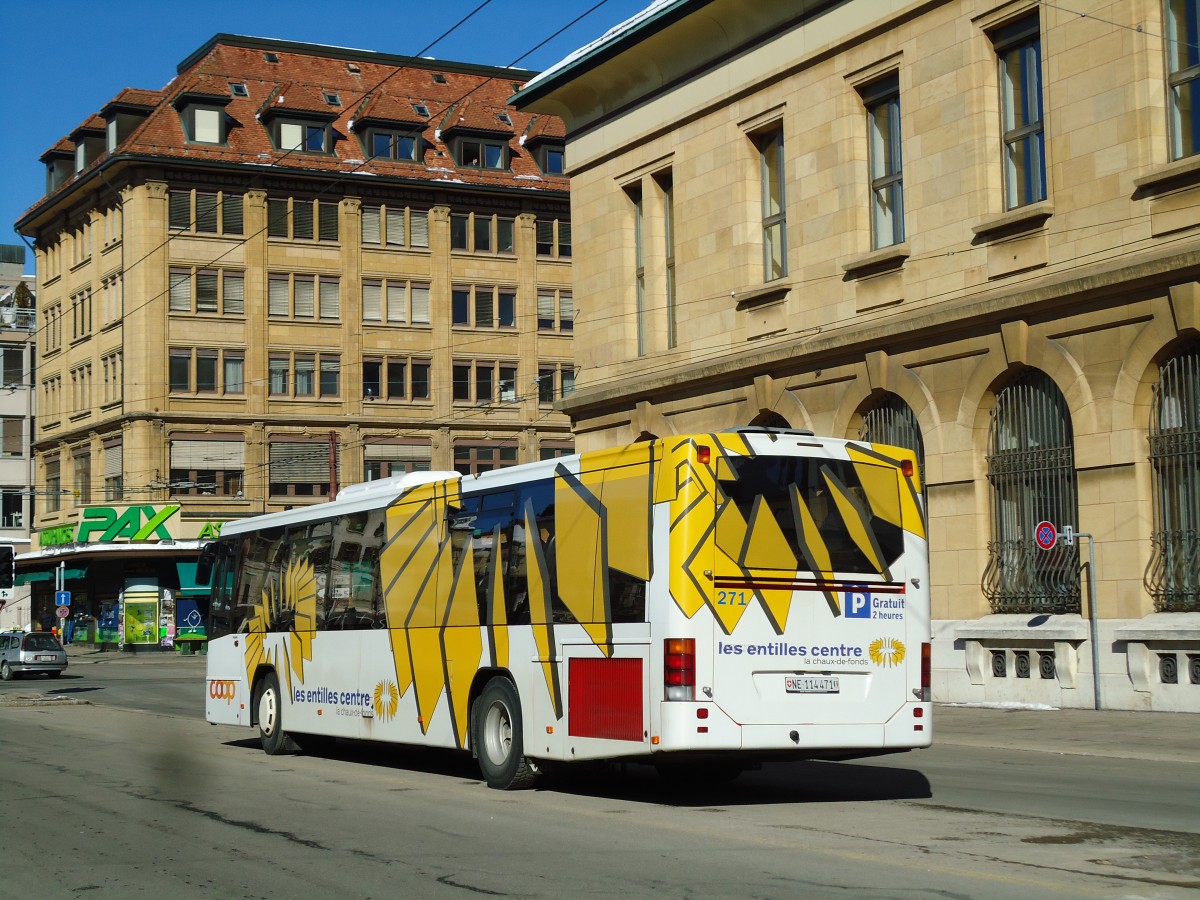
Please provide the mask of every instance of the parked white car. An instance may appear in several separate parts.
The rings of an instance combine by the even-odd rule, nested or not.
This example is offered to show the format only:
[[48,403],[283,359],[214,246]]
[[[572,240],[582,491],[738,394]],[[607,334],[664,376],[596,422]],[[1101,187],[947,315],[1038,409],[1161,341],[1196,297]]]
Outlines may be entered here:
[[54,634],[47,632],[0,632],[0,680],[8,681],[25,674],[46,674],[53,678],[59,677],[68,665],[66,652]]

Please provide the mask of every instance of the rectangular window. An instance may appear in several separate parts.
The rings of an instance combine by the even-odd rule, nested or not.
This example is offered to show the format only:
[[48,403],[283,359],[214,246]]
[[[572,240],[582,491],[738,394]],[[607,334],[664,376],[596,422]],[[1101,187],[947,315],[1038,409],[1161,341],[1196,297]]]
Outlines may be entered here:
[[423,361],[413,361],[411,365],[411,397],[415,400],[430,400],[430,363]]
[[402,361],[388,360],[387,365],[387,395],[389,399],[403,399],[406,394],[406,377],[407,363]]
[[5,416],[0,419],[2,426],[2,444],[0,444],[0,455],[7,457],[23,457],[23,418],[15,416]]
[[272,356],[269,360],[269,393],[273,396],[286,396],[289,392],[289,386],[290,360],[284,356]]
[[1200,149],[1200,4],[1193,0],[1167,0],[1166,17],[1166,40],[1169,98],[1171,122],[1171,146],[1173,159],[1180,159],[1196,154]]
[[515,253],[515,221],[510,218],[499,217],[497,220],[497,252],[507,254]]
[[314,205],[312,201],[293,198],[292,203],[292,235],[293,239],[312,240],[314,235]]
[[169,229],[173,231],[182,230],[190,230],[192,225],[191,208],[191,191],[171,191],[169,195]]
[[218,353],[213,350],[199,350],[196,356],[196,392],[201,393],[216,393],[218,385],[217,381],[218,369]]
[[182,350],[171,350],[169,356],[169,387],[172,392],[191,392],[191,352]]
[[269,450],[269,488],[271,496],[297,496],[318,497],[328,495],[330,476],[330,455],[329,446],[326,442],[272,441]]
[[315,318],[315,292],[314,288],[315,276],[307,275],[293,275],[293,288],[294,318]]
[[536,251],[538,255],[543,256],[553,255],[554,249],[554,224],[553,220],[546,220],[538,219],[535,227],[536,247]]
[[268,312],[270,316],[287,317],[290,312],[290,304],[289,277],[285,275],[270,275],[268,285]]
[[321,398],[337,397],[340,392],[340,363],[339,358],[322,355],[319,361],[319,389]]
[[452,288],[452,325],[469,325],[470,289],[461,287]]
[[499,303],[498,308],[499,319],[498,323],[500,327],[505,328],[515,327],[516,323],[516,295],[514,291],[510,290],[500,289],[498,296]]
[[382,377],[383,363],[378,360],[365,360],[363,364],[363,397],[368,398],[377,398],[382,396]]
[[474,252],[491,252],[491,227],[492,217],[475,214],[473,221],[473,226]]
[[191,279],[191,270],[171,268],[169,274],[169,310],[173,312],[192,312]]
[[224,393],[229,394],[240,394],[244,392],[244,358],[239,354],[233,354],[226,352],[223,359],[224,381]]
[[377,207],[363,207],[361,213],[361,237],[363,245],[379,245],[381,241],[381,209]]
[[218,233],[218,214],[219,204],[217,195],[197,192],[195,196],[195,231],[202,233]]
[[458,164],[464,167],[502,169],[506,167],[506,155],[507,145],[503,142],[464,138],[459,140],[458,147]]
[[454,364],[452,371],[452,396],[455,401],[469,401],[471,397],[471,371],[472,367],[468,364]]
[[362,279],[362,296],[363,320],[367,322],[382,322],[382,298],[383,282],[378,279]]
[[538,397],[539,403],[546,404],[554,403],[555,395],[555,383],[556,369],[552,367],[540,367],[538,371]]
[[340,281],[335,277],[326,276],[319,279],[319,307],[320,318],[326,320],[337,320],[340,316]]
[[224,313],[228,315],[244,315],[244,277],[242,273],[225,272],[222,277],[223,289]]
[[222,142],[221,127],[224,112],[220,109],[197,107],[192,107],[190,111],[193,122],[193,128],[192,141],[199,143],[218,144]]
[[1006,209],[1013,209],[1046,199],[1044,128],[1043,115],[1040,35],[1038,18],[1034,15],[999,29],[992,36],[998,56]]
[[195,277],[196,295],[196,312],[201,313],[216,313],[218,309],[218,273],[214,271],[202,271],[197,273]]
[[422,248],[428,248],[429,244],[428,213],[424,211],[411,211],[409,221],[411,232],[409,243],[411,247]]
[[410,288],[411,300],[411,320],[413,324],[430,324],[430,288],[428,284],[413,283]]
[[469,216],[466,214],[452,214],[450,223],[451,245],[451,250],[469,250],[468,236]]
[[896,73],[862,91],[867,113],[869,161],[872,199],[872,249],[878,249],[903,242],[905,238],[904,224],[899,84]]
[[388,208],[386,212],[386,241],[388,246],[405,246],[406,240],[406,230],[405,223],[406,213],[404,208],[397,209]]
[[229,235],[241,235],[244,229],[243,220],[243,197],[239,194],[225,194],[222,199],[222,221],[223,233]]
[[339,203],[317,202],[319,226],[318,236],[319,240],[329,242],[337,242],[339,238]]
[[59,459],[55,458],[46,460],[45,466],[46,512],[57,512],[61,507],[61,472]]
[[[668,350],[677,347],[676,285],[675,262],[675,218],[673,181],[668,171],[658,178],[663,194],[665,270],[666,280],[665,286],[667,341]],[[573,300],[570,318],[573,328]]]
[[295,395],[299,397],[313,396],[315,392],[316,359],[313,355],[297,354],[294,359],[294,385]]
[[759,141],[761,180],[762,231],[763,239],[764,281],[774,280],[787,275],[786,236],[785,165],[783,135],[781,129],[762,136]]
[[288,199],[270,198],[267,203],[268,233],[269,237],[290,238],[289,209],[289,203]]
[[407,321],[407,297],[406,284],[402,282],[393,282],[389,281],[387,285],[387,322],[403,324]]
[[490,403],[496,399],[495,390],[495,373],[492,364],[475,363],[475,401],[479,403]]
[[494,288],[477,286],[474,288],[475,304],[475,319],[474,323],[476,327],[489,328],[494,327]]

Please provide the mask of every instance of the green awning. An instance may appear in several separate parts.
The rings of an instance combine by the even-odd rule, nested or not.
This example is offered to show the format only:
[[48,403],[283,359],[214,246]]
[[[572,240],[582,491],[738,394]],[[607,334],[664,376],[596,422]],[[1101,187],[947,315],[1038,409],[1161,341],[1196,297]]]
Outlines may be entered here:
[[181,595],[208,595],[211,591],[211,587],[207,584],[201,585],[196,583],[196,574],[198,563],[194,561],[177,561],[176,565],[179,581]]
[[[35,582],[52,581],[56,578],[55,570],[50,570],[19,572],[15,575],[15,585],[27,585]],[[63,569],[64,580],[79,580],[85,578],[87,573],[86,568],[77,568],[73,567]]]

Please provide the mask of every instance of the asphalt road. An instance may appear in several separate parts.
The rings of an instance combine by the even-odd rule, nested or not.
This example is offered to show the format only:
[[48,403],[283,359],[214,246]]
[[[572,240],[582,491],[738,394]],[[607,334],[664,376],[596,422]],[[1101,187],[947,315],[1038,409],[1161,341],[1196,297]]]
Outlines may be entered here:
[[[0,684],[0,810],[0,896],[117,898],[134,897],[564,897],[1195,897],[1200,884],[1200,723],[1181,715],[941,708],[935,710],[935,746],[929,750],[859,762],[772,764],[727,786],[670,787],[645,768],[566,770],[534,792],[502,793],[485,788],[470,757],[343,742],[328,756],[266,757],[252,732],[208,725],[201,720],[203,659],[111,659],[96,663],[75,659],[64,678]],[[18,695],[66,698],[14,706]]]

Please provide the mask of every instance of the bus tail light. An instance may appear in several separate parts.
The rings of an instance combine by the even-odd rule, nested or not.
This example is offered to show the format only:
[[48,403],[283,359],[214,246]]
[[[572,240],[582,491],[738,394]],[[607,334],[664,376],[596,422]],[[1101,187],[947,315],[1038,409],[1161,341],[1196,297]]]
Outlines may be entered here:
[[691,638],[669,638],[664,641],[664,675],[665,697],[668,701],[694,700],[695,690],[695,640]]
[[931,642],[923,642],[921,646],[921,701],[926,702],[931,702]]
[[698,463],[705,465],[709,463],[711,459],[711,448],[707,445],[698,445],[696,449]]

